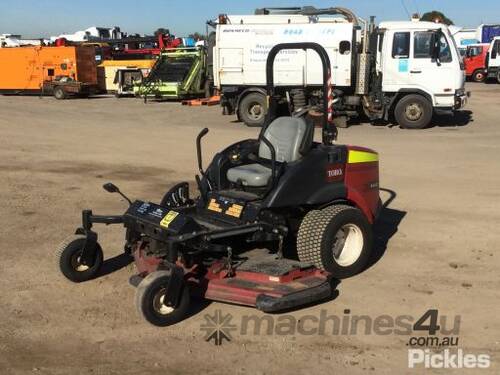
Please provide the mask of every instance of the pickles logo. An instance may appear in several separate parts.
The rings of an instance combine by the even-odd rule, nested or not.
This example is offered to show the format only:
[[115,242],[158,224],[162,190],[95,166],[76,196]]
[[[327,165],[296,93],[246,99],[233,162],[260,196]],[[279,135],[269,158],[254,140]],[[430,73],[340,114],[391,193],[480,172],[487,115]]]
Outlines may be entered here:
[[425,368],[443,368],[447,369],[476,368],[489,368],[491,363],[490,356],[487,354],[474,354],[466,353],[461,349],[454,351],[447,349],[437,354],[429,349],[410,349],[408,352],[408,368],[417,368],[419,365]]

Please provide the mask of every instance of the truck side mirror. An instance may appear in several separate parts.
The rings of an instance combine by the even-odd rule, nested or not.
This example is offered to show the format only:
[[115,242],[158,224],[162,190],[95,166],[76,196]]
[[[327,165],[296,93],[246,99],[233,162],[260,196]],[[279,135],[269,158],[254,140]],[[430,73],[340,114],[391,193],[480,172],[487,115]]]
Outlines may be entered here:
[[438,32],[436,32],[432,34],[431,43],[431,57],[433,60],[437,60],[439,59],[440,51],[440,33]]

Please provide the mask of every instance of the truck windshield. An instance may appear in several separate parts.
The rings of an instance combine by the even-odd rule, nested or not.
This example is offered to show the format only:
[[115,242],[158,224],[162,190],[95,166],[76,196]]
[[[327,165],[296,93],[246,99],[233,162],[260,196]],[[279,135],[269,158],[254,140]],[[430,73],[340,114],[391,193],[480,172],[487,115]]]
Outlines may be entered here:
[[474,57],[480,55],[482,52],[482,47],[480,46],[469,46],[467,50],[467,52],[466,56],[469,57]]
[[447,39],[450,40],[451,40],[451,48],[453,48],[456,52],[456,56],[461,56],[460,52],[455,40],[452,35],[448,28],[446,31],[443,36],[446,35]]
[[444,63],[451,62],[452,60],[452,55],[450,46],[445,35],[443,33],[440,38],[440,50],[439,57],[440,61]]

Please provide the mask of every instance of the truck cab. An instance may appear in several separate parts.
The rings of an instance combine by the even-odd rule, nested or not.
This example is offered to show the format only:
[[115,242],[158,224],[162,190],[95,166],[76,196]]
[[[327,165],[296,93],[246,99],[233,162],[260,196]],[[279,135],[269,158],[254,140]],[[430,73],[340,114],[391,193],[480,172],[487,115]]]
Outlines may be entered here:
[[495,37],[492,41],[490,45],[487,60],[487,77],[496,79],[499,84],[500,82],[500,37]]
[[471,79],[475,82],[483,82],[486,78],[486,64],[489,47],[489,44],[472,44],[467,46],[466,52],[464,57],[464,61],[466,76]]
[[[404,22],[384,22],[379,25],[378,52],[377,61],[377,73],[382,76],[382,91],[386,96],[395,95],[394,101],[400,101],[400,97],[411,93],[414,97],[421,96],[431,103],[433,108],[443,110],[451,110],[458,109],[464,106],[466,102],[464,66],[453,38],[447,27],[442,24],[427,22]],[[412,118],[423,116],[421,105],[409,101],[403,111],[407,114],[413,112]]]

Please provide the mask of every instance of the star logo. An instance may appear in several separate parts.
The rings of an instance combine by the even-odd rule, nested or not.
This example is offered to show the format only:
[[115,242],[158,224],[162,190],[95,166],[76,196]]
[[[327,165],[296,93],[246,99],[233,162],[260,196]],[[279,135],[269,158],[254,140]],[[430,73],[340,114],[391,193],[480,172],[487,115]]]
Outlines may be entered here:
[[216,310],[213,315],[207,314],[204,315],[205,322],[200,326],[200,330],[205,332],[204,340],[208,342],[213,341],[216,346],[222,345],[224,339],[229,342],[232,340],[231,331],[235,331],[238,327],[236,325],[231,323],[232,317],[233,318],[231,314],[223,314],[221,310]]

